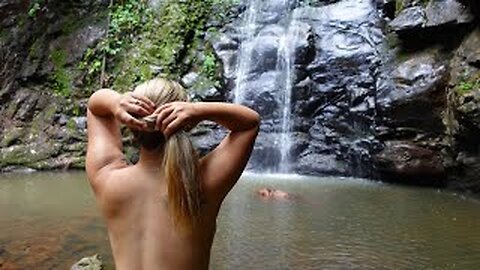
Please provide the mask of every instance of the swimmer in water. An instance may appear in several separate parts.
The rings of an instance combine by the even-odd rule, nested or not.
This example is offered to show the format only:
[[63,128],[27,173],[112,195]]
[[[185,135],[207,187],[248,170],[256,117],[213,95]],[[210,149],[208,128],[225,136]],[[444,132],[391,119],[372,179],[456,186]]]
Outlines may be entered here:
[[263,188],[257,191],[257,193],[261,196],[265,198],[284,199],[288,199],[292,198],[292,195],[284,191],[280,190],[273,189],[269,188]]

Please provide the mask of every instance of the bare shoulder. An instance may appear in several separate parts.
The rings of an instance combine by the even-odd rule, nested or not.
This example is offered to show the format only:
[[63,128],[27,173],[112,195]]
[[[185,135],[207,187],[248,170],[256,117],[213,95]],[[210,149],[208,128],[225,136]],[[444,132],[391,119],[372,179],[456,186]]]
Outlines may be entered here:
[[109,163],[102,166],[94,166],[97,164],[92,164],[92,162],[88,162],[88,156],[89,152],[87,150],[87,156],[86,171],[88,180],[90,184],[94,190],[96,192],[103,189],[105,184],[109,181],[107,181],[116,171],[126,169],[130,167],[128,160],[122,155],[112,159]]
[[127,166],[127,165],[101,171],[94,179],[90,179],[90,182],[95,194],[97,201],[104,211],[110,212],[113,210],[120,208],[131,199],[135,192],[135,181],[130,180],[135,177],[133,169],[133,166]]

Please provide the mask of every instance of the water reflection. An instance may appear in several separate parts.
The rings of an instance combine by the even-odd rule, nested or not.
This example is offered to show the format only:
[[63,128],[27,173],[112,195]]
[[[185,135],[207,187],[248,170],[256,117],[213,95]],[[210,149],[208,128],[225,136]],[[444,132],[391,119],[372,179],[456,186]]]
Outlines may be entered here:
[[[211,269],[476,269],[480,263],[480,203],[474,199],[430,189],[399,187],[361,180],[334,178],[310,178],[275,175],[261,177],[245,175],[224,202],[218,221],[218,230],[212,250]],[[112,262],[105,227],[99,215],[84,173],[37,173],[28,175],[4,175],[0,177],[0,269],[67,269],[79,258],[99,252],[112,269]],[[297,197],[289,201],[267,200],[256,195],[256,190],[263,187],[272,187],[287,191]]]

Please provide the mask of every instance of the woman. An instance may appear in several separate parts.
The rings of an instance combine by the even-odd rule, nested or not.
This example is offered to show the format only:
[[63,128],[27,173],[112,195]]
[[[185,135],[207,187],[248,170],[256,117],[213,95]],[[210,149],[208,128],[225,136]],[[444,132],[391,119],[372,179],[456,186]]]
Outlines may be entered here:
[[[241,175],[250,156],[259,127],[259,114],[245,106],[223,103],[188,103],[185,91],[178,83],[162,79],[155,79],[139,85],[132,93],[121,94],[104,88],[92,94],[88,104],[88,143],[86,167],[88,178],[107,224],[110,242],[117,270],[148,269],[208,269],[211,246],[216,228],[216,218],[223,200]],[[211,120],[231,130],[218,147],[202,158],[198,158],[185,130],[190,129],[202,120]],[[140,156],[137,164],[129,166],[122,152],[122,139],[120,131],[120,123],[129,127],[140,144]]]

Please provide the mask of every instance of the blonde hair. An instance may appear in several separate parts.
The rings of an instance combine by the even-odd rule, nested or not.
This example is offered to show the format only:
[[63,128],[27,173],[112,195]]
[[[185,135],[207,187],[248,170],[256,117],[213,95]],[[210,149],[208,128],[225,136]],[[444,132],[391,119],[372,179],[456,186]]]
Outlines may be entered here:
[[[186,132],[180,131],[172,135],[166,140],[161,132],[157,131],[138,131],[134,133],[141,145],[149,150],[154,150],[163,152],[163,157],[162,166],[167,183],[168,197],[168,205],[170,213],[174,223],[180,227],[191,230],[194,224],[198,222],[200,218],[201,198],[201,188],[198,176],[198,156]],[[164,104],[176,101],[188,101],[188,96],[184,89],[179,83],[165,79],[158,78],[143,83],[135,88],[134,92],[150,99],[158,107]],[[156,116],[148,116],[143,119],[148,123],[153,121]]]

